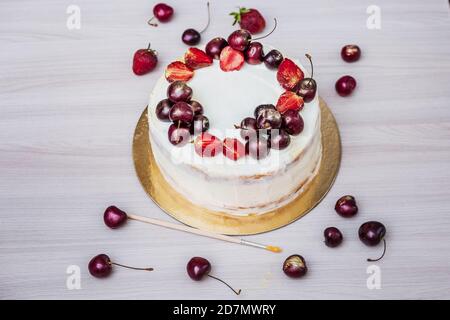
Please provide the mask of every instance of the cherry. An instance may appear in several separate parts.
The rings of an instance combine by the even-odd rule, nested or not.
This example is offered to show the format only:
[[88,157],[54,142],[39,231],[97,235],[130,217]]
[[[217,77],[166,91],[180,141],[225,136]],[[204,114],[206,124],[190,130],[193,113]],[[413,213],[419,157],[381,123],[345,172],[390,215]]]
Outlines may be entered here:
[[104,223],[109,227],[113,229],[115,229],[121,227],[127,220],[127,215],[126,213],[115,206],[110,206],[105,210],[104,214],[103,219],[104,217]]
[[246,62],[250,64],[254,65],[262,63],[264,55],[263,50],[263,45],[259,42],[252,42],[247,48],[244,53],[245,59]]
[[[245,51],[249,45],[252,39],[252,36],[250,32],[244,29],[239,29],[241,30],[237,30],[230,34],[228,38],[228,44],[234,49],[240,51]],[[273,29],[266,35],[253,39],[254,40],[260,40],[267,37],[273,33],[277,27],[277,21],[278,20],[274,19],[275,24]]]
[[175,104],[174,104],[170,110],[169,117],[172,122],[177,123],[181,122],[182,123],[188,125],[192,123],[194,115],[192,108],[188,103],[180,101]]
[[161,100],[157,105],[155,112],[158,119],[162,121],[169,122],[170,122],[169,116],[170,110],[173,104],[169,99],[163,99],[165,100]]
[[288,277],[295,278],[300,278],[306,275],[308,269],[307,268],[305,260],[302,256],[296,254],[290,256],[284,261],[283,266],[283,271]]
[[358,211],[358,209],[355,198],[353,196],[349,195],[345,195],[338,199],[335,205],[335,211],[341,216],[345,218],[347,218],[352,217],[356,215]]
[[190,104],[194,113],[194,116],[203,114],[204,110],[202,105],[198,102],[193,100],[188,104]]
[[216,37],[207,43],[206,48],[205,46],[205,51],[208,56],[213,59],[219,60],[220,56],[220,54],[224,48],[228,46],[228,42],[223,38],[219,37]]
[[297,94],[302,97],[303,97],[304,102],[309,102],[313,100],[316,94],[317,88],[317,84],[315,80],[313,78],[313,65],[311,56],[308,54],[304,55],[307,57],[310,63],[311,67],[311,77],[302,79],[298,85]]
[[280,65],[284,58],[280,51],[274,49],[270,51],[264,56],[263,60],[267,68],[268,67],[270,69],[278,69],[279,65]]
[[171,102],[176,103],[181,101],[184,102],[188,102],[191,100],[193,92],[192,89],[185,82],[181,81],[173,81],[169,86],[167,90],[167,96]]
[[370,221],[363,223],[360,227],[358,232],[360,240],[367,246],[375,246],[379,244],[383,240],[384,247],[382,255],[376,259],[367,259],[367,261],[372,262],[379,261],[384,257],[386,250],[386,242],[384,238],[385,234],[386,234],[386,230],[385,226],[381,223],[376,221]]
[[169,126],[168,133],[168,138],[171,144],[181,147],[188,143],[190,139],[190,129],[185,125],[180,122],[177,124],[172,124]]
[[164,3],[157,3],[153,8],[153,16],[147,23],[151,26],[157,27],[156,26],[158,25],[156,23],[152,23],[152,20],[155,18],[159,20],[161,22],[167,22],[172,18],[174,11],[172,7]]
[[290,109],[288,110],[282,114],[282,128],[286,130],[286,132],[290,134],[291,135],[298,135],[303,131],[304,127],[304,123],[303,119],[299,113],[299,112],[295,110]]
[[250,155],[253,158],[258,160],[266,158],[269,155],[270,151],[269,142],[263,137],[259,135],[255,135],[257,136],[251,136],[247,141],[245,146],[246,148],[246,153]]
[[232,160],[236,161],[245,156],[246,152],[245,151],[245,147],[238,139],[234,138],[225,138],[223,142],[223,155]]
[[285,130],[281,129],[279,130],[272,130],[270,137],[269,144],[270,142],[270,148],[278,150],[282,150],[287,148],[289,146],[290,142],[291,141],[290,136]]
[[352,76],[346,75],[337,80],[336,85],[335,83],[335,88],[338,94],[343,97],[350,95],[356,87],[357,84],[355,79]]
[[329,227],[324,230],[325,244],[329,247],[333,248],[338,246],[342,243],[343,239],[343,236],[340,230],[335,227]]
[[126,268],[135,270],[152,271],[155,269],[151,268],[137,268],[128,266],[113,262],[111,260],[106,254],[99,254],[91,259],[88,265],[88,269],[91,275],[98,278],[104,278],[110,275],[112,271],[112,266],[114,265]]
[[190,28],[184,31],[182,35],[182,41],[187,45],[194,46],[198,44],[200,42],[201,38],[201,34],[209,27],[210,21],[210,6],[209,1],[207,4],[208,18],[206,26],[205,26],[200,32],[192,28]]
[[200,257],[194,257],[189,260],[186,268],[189,276],[192,280],[196,281],[200,281],[205,276],[212,278],[221,282],[227,286],[238,296],[241,292],[240,288],[238,292],[225,282],[217,277],[210,275],[211,268],[211,264],[207,259]]
[[353,62],[358,61],[361,55],[361,49],[356,45],[345,45],[341,50],[341,56],[343,60],[350,63]]
[[264,104],[257,106],[254,111],[254,117],[257,118],[259,118],[258,117],[262,111],[267,110],[277,110],[275,106],[272,104]]
[[194,118],[190,128],[190,133],[193,134],[198,134],[204,132],[208,130],[210,126],[209,120],[206,116],[202,115],[195,115]]
[[260,112],[257,118],[257,125],[258,129],[265,129],[267,130],[278,129],[281,127],[282,123],[282,117],[281,113],[276,110],[270,109],[268,108],[261,111]]
[[241,121],[240,126],[235,125],[236,130],[237,129],[241,129],[240,134],[243,139],[247,140],[252,137],[254,137],[257,135],[256,118],[246,117]]

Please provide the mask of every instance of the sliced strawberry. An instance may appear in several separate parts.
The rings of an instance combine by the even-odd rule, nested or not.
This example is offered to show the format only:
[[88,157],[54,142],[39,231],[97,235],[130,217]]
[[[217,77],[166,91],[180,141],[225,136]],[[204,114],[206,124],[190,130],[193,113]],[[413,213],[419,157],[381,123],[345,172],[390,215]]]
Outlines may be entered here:
[[304,102],[303,98],[295,93],[290,91],[285,91],[279,98],[276,106],[277,110],[281,113],[283,113],[288,110],[292,110],[299,111],[303,108],[304,104]]
[[213,157],[222,151],[222,143],[220,139],[215,136],[205,132],[200,135],[195,139],[194,144],[195,152],[202,157]]
[[304,74],[301,70],[292,60],[285,58],[279,66],[277,73],[277,79],[280,84],[283,88],[287,90],[292,91],[296,88],[297,84],[304,78]]
[[194,75],[194,71],[190,68],[184,63],[179,61],[176,61],[171,63],[166,67],[165,74],[166,79],[170,82],[179,81],[183,81],[185,82],[191,79]]
[[185,62],[186,65],[192,69],[198,69],[204,67],[210,66],[213,62],[212,58],[211,58],[203,51],[199,49],[195,48],[189,48],[185,54],[184,58]]
[[234,138],[225,138],[223,142],[223,155],[232,160],[236,161],[241,158],[245,156],[246,152],[245,151],[245,147],[238,139]]
[[244,56],[242,52],[234,49],[229,46],[227,46],[221,51],[220,58],[220,68],[224,71],[226,72],[231,71],[240,70],[244,63]]

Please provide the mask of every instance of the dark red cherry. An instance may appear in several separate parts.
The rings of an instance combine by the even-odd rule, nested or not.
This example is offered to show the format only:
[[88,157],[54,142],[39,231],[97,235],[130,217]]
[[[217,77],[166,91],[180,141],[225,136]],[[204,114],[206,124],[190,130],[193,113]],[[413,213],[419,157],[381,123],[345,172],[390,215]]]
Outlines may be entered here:
[[251,42],[249,46],[247,48],[244,53],[245,61],[250,64],[254,65],[262,63],[264,55],[263,50],[263,46],[261,43],[257,42]]
[[255,119],[258,118],[258,117],[262,111],[267,110],[277,110],[275,106],[272,104],[264,104],[257,106],[254,111],[254,115]]
[[292,255],[290,256],[284,261],[283,266],[283,271],[288,277],[295,278],[300,278],[306,275],[308,269],[307,268],[305,260],[302,256],[295,254],[297,255]]
[[276,110],[270,109],[263,109],[259,114],[257,118],[257,128],[260,129],[267,130],[278,129],[281,127],[282,123],[282,117],[281,113]]
[[361,49],[356,45],[345,45],[341,50],[341,56],[343,60],[350,63],[353,62],[358,61],[361,55]]
[[210,126],[209,120],[206,116],[202,115],[195,115],[194,118],[190,128],[190,133],[193,134],[198,134],[204,132],[208,130]]
[[91,259],[88,265],[88,269],[91,275],[98,278],[104,278],[110,275],[112,271],[112,267],[113,265],[135,270],[149,271],[153,271],[153,268],[137,268],[128,266],[113,262],[111,260],[106,254],[99,254]]
[[303,131],[304,127],[304,123],[303,119],[299,113],[299,112],[295,110],[290,109],[288,110],[282,114],[282,128],[288,133],[291,135],[298,135]]
[[190,140],[190,129],[185,124],[179,123],[177,124],[172,124],[169,126],[168,133],[168,138],[171,144],[175,145],[180,147],[186,145]]
[[170,110],[173,104],[169,99],[163,99],[165,100],[161,100],[158,104],[155,111],[157,118],[162,121],[169,122],[170,122],[169,116]]
[[347,218],[352,217],[356,215],[358,211],[358,209],[355,198],[353,196],[349,195],[345,195],[338,199],[335,205],[335,211],[341,216]]
[[191,105],[191,106],[194,113],[194,116],[203,114],[204,110],[202,105],[198,102],[193,100],[188,103]]
[[354,90],[355,89],[357,84],[355,79],[352,77],[348,75],[346,75],[337,80],[336,85],[335,83],[335,88],[338,94],[343,97],[349,96]]
[[285,130],[281,129],[279,130],[272,130],[270,135],[270,139],[269,141],[271,150],[272,149],[281,150],[286,149],[289,145],[291,140],[290,136]]
[[251,137],[257,135],[256,118],[246,117],[241,121],[240,126],[235,126],[236,129],[241,129],[240,132],[241,137],[245,140],[247,140]]
[[219,60],[220,56],[220,54],[224,48],[228,45],[227,41],[223,38],[220,37],[216,37],[207,43],[206,48],[205,46],[205,51],[208,56],[213,59]]
[[201,34],[209,27],[210,21],[210,11],[209,2],[207,2],[208,18],[206,26],[200,31],[198,31],[192,28],[190,28],[184,31],[182,35],[182,41],[186,44],[190,46],[194,46],[198,44],[200,42],[201,38]]
[[113,229],[119,228],[121,226],[127,221],[127,215],[126,213],[115,206],[110,206],[105,210],[104,214],[103,219],[104,217],[104,223],[109,227]]
[[369,221],[362,224],[359,229],[358,234],[360,239],[365,245],[370,246],[374,246],[378,245],[383,240],[384,249],[382,254],[379,258],[375,259],[367,259],[367,261],[372,262],[381,260],[384,256],[386,252],[386,242],[384,238],[386,233],[386,229],[384,225],[377,221]]
[[335,247],[339,246],[342,242],[343,240],[343,236],[340,230],[335,227],[329,227],[324,230],[325,244],[329,247]]
[[310,63],[311,69],[311,77],[302,79],[298,85],[297,88],[297,94],[303,98],[304,102],[309,103],[307,102],[311,102],[314,98],[316,94],[317,90],[317,84],[315,80],[313,78],[314,72],[312,60],[311,56],[308,54],[304,55],[307,57]]
[[200,42],[201,38],[201,33],[196,30],[191,28],[186,30],[185,30],[182,35],[182,40],[186,45],[193,46],[197,45]]
[[167,22],[172,18],[174,11],[172,7],[164,3],[157,3],[153,8],[153,16],[148,22],[149,25],[153,26],[157,26],[157,24],[151,22],[155,18],[161,22]]
[[192,123],[194,115],[192,108],[188,103],[184,102],[177,102],[177,103],[173,105],[170,111],[169,116],[170,120],[176,124],[179,122],[188,125]]
[[257,136],[251,136],[247,141],[245,147],[246,145],[246,153],[250,155],[253,158],[258,160],[266,158],[269,155],[270,151],[269,143],[267,139],[259,135],[255,135]]
[[270,69],[278,69],[279,65],[280,65],[284,58],[280,51],[274,49],[274,50],[269,51],[264,57],[263,60],[266,66]]
[[234,49],[240,51],[245,51],[250,43],[251,39],[252,38],[251,33],[246,30],[242,29],[238,30],[237,30],[230,34],[227,41],[230,46]]
[[193,92],[191,88],[184,82],[182,81],[173,81],[169,86],[167,90],[167,96],[171,102],[176,103],[181,101],[185,102],[189,102],[191,100]]
[[91,275],[98,278],[102,278],[106,277],[110,275],[112,271],[112,264],[110,258],[105,254],[99,254],[91,259],[88,265],[88,269]]
[[210,275],[211,268],[211,264],[207,259],[200,257],[192,257],[189,261],[186,267],[187,272],[190,278],[195,281],[200,281],[205,276],[212,278],[221,282],[230,288],[235,294],[239,295],[241,291],[240,289],[237,291],[232,288],[232,287],[222,280],[214,276]]

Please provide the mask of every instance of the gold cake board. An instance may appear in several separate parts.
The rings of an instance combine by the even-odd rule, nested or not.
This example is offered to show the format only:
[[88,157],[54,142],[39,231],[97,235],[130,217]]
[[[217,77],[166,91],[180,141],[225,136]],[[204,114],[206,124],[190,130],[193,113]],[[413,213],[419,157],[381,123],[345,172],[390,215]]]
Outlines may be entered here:
[[260,215],[235,216],[222,212],[209,210],[192,203],[172,188],[163,177],[155,161],[149,141],[149,127],[146,108],[143,112],[136,126],[133,142],[133,155],[136,172],[143,187],[152,200],[164,211],[179,221],[190,226],[217,233],[232,235],[244,235],[255,234],[270,231],[284,226],[302,217],[320,203],[330,189],[338,173],[341,157],[341,142],[337,124],[329,108],[320,97],[322,143],[323,151],[321,164],[317,175],[309,184],[304,192],[291,202],[280,208]]

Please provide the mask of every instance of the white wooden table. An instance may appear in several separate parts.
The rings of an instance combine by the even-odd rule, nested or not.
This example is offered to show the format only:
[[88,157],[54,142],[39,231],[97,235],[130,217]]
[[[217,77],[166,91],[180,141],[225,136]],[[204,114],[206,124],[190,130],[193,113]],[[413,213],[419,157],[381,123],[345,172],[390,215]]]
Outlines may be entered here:
[[[136,178],[131,155],[132,133],[153,85],[167,64],[186,49],[179,38],[186,27],[202,28],[206,1],[169,1],[178,13],[172,23],[154,29],[145,25],[154,2],[146,0],[127,1],[111,0],[30,1],[1,0],[0,7],[0,298],[60,298],[64,299],[99,298],[154,299],[171,298],[217,299],[402,298],[450,298],[450,35],[449,4],[447,0],[373,1],[212,1],[212,25],[201,44],[216,35],[227,36],[233,29],[228,13],[238,5],[258,7],[269,23],[274,16],[279,19],[279,28],[268,42],[281,49],[288,56],[301,56],[308,51],[314,56],[320,93],[332,109],[340,126],[343,145],[342,167],[333,189],[320,205],[304,218],[280,230],[247,238],[282,246],[286,251],[278,255],[132,222],[121,230],[111,231],[104,226],[101,217],[105,207],[113,203],[131,212],[173,221],[150,201]],[[385,259],[377,264],[381,271],[381,289],[368,290],[366,257],[378,255],[383,248],[366,248],[356,237],[360,223],[372,219],[382,221],[388,228],[388,250]],[[87,273],[87,263],[92,256],[104,252],[122,263],[154,266],[156,271],[150,274],[119,269],[107,280],[94,279]],[[212,280],[196,283],[187,278],[184,265],[194,255],[207,257],[213,264],[213,272],[244,291],[237,298],[223,285]],[[139,78],[131,73],[131,58],[134,51],[149,42],[159,51],[160,63],[157,71]],[[286,278],[280,269],[285,256],[300,252],[307,260],[310,270],[308,277],[297,281]],[[336,199],[343,194],[356,195],[361,213],[353,220],[341,219],[333,210]],[[353,97],[341,98],[335,93],[334,83],[342,74],[351,74],[358,80],[358,87]],[[323,228],[334,225],[344,231],[345,243],[337,249],[328,249],[322,242]],[[340,59],[339,50],[346,43],[356,43],[363,49],[363,57],[357,64],[347,64]],[[67,269],[71,264],[81,267],[81,290],[70,290],[66,287]],[[66,26],[68,5],[77,5],[81,10],[81,30],[69,30]],[[366,25],[368,7],[373,4],[381,8],[381,30],[369,30]]]

